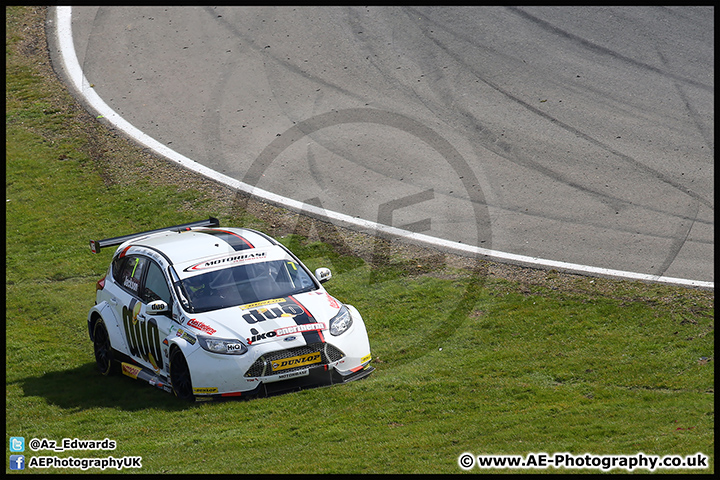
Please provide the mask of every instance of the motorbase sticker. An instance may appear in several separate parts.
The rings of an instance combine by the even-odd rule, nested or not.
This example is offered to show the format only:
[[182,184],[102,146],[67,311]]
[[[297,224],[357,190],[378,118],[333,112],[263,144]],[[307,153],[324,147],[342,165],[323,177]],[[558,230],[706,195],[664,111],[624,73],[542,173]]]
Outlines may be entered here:
[[286,380],[293,378],[304,377],[309,376],[311,370],[306,368],[306,369],[299,370],[281,374],[277,375],[277,377],[272,377],[264,380],[266,383],[270,383],[279,381]]

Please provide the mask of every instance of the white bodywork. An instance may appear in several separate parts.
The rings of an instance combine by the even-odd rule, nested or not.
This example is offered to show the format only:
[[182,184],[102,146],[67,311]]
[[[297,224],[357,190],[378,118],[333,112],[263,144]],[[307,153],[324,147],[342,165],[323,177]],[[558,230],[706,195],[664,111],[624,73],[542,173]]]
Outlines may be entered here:
[[[172,390],[170,371],[171,349],[179,348],[184,356],[190,373],[193,394],[197,397],[238,396],[266,391],[273,384],[281,390],[284,384],[301,387],[335,383],[360,378],[372,372],[369,340],[363,319],[354,307],[343,304],[330,295],[302,263],[284,247],[270,237],[252,230],[236,228],[194,228],[179,232],[162,232],[131,239],[121,244],[113,256],[113,262],[97,291],[96,304],[89,312],[88,319],[91,338],[94,324],[100,317],[105,324],[116,361],[122,361],[122,372],[134,378],[140,378],[166,390]],[[232,306],[194,313],[185,296],[186,291],[175,286],[204,273],[228,270],[239,265],[269,266],[268,262],[276,262],[289,270],[300,269],[306,285],[296,293],[288,295],[267,295],[247,304],[235,299]],[[219,345],[223,353],[210,352],[209,344]],[[167,291],[157,282],[161,271]],[[161,302],[151,290],[160,291]],[[336,322],[336,329],[330,330],[332,319]],[[329,277],[329,271],[323,268],[322,275]]]

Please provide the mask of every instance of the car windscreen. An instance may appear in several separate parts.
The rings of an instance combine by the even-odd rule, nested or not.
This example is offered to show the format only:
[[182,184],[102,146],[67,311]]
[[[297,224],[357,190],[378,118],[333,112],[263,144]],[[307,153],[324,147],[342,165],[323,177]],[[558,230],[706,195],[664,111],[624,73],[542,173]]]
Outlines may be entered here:
[[201,313],[223,308],[253,303],[263,300],[288,296],[316,289],[317,286],[307,271],[299,264],[291,260],[278,260],[241,265],[212,271],[180,280],[175,286],[186,310],[192,313]]

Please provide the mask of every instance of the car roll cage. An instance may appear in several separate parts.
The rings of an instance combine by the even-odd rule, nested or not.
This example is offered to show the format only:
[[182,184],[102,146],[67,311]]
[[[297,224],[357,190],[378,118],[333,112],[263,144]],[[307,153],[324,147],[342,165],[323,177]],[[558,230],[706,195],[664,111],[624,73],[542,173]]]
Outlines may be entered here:
[[90,240],[90,248],[92,253],[97,253],[104,247],[119,245],[134,238],[154,233],[166,231],[175,231],[179,232],[189,230],[195,227],[219,227],[219,219],[212,217],[210,217],[206,220],[199,221],[176,225],[158,229],[140,232],[132,234],[99,240]]

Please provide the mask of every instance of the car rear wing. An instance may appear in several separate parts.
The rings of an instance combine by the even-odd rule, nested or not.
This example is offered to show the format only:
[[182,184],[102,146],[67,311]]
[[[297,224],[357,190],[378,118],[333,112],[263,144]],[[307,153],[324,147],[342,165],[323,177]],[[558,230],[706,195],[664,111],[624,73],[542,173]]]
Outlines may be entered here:
[[219,227],[219,219],[210,216],[207,220],[193,222],[152,230],[140,232],[128,235],[122,236],[99,240],[90,240],[90,248],[93,253],[97,253],[104,247],[120,245],[126,241],[131,239],[153,233],[165,231],[183,231],[188,230],[194,227]]

